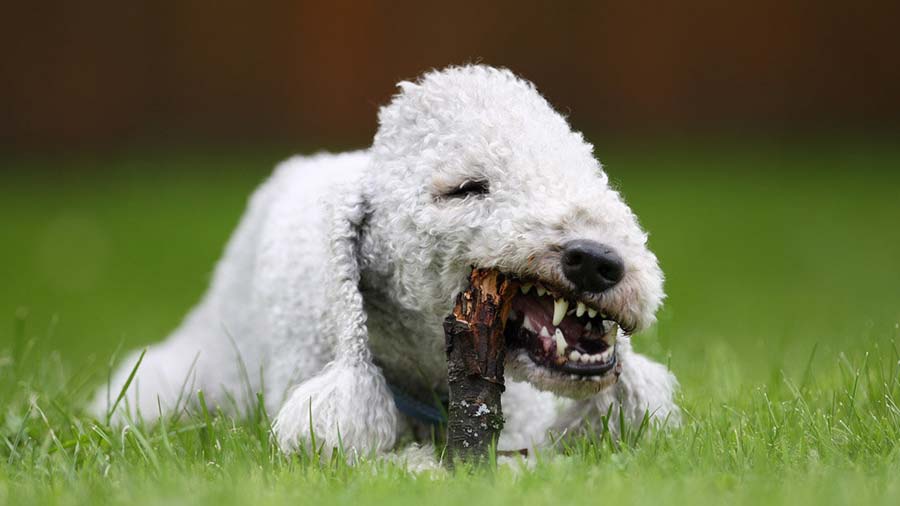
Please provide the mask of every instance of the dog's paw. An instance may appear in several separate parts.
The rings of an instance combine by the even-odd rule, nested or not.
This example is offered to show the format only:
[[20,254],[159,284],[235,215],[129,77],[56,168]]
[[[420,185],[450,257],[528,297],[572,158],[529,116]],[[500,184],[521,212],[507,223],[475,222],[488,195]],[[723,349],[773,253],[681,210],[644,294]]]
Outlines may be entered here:
[[350,363],[338,360],[330,364],[319,374],[297,386],[282,407],[275,419],[273,429],[277,442],[284,452],[295,452],[302,446],[311,451],[313,444],[327,454],[340,446],[349,458],[387,452],[394,446],[397,437],[399,416],[391,394],[381,373],[376,366],[366,362]]
[[416,443],[412,443],[406,447],[386,454],[382,457],[383,461],[388,462],[410,473],[418,475],[424,473],[428,473],[434,476],[441,476],[446,474],[446,470],[441,464],[440,460],[436,457],[434,445],[420,445]]

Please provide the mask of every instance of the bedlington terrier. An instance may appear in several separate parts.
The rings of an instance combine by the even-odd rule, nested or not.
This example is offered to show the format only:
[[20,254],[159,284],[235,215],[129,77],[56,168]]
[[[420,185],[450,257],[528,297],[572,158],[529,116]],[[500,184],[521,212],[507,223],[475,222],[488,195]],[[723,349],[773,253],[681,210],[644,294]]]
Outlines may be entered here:
[[[647,413],[657,423],[678,424],[679,411],[673,398],[677,383],[666,367],[632,351],[629,335],[652,324],[663,297],[662,273],[633,212],[610,185],[591,148],[528,82],[507,71],[474,64],[427,73],[416,82],[399,82],[399,93],[379,113],[379,127],[370,150],[292,158],[279,165],[272,176],[256,190],[216,269],[208,292],[171,337],[148,350],[116,415],[158,417],[201,388],[207,402],[225,410],[254,402],[256,392],[263,392],[277,442],[287,452],[316,438],[326,449],[340,444],[361,454],[390,454],[402,435],[420,426],[447,391],[447,367],[442,323],[474,267],[495,268],[521,282],[506,325],[508,382],[502,401],[506,423],[497,446],[512,451],[546,444],[548,431],[564,431],[599,422],[608,412],[639,425]],[[138,357],[131,355],[97,396],[94,410],[102,414],[126,382]]]

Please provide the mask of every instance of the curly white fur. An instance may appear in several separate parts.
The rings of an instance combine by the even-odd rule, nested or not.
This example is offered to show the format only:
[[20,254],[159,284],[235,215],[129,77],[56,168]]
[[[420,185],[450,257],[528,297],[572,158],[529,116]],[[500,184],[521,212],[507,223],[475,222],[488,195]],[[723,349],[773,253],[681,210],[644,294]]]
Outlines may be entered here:
[[[396,408],[386,380],[415,395],[446,391],[446,360],[442,324],[473,265],[564,283],[559,266],[559,245],[571,239],[591,239],[615,248],[626,263],[625,277],[618,285],[592,299],[617,314],[621,324],[636,330],[650,325],[663,298],[662,274],[632,211],[612,188],[588,145],[530,84],[505,70],[465,65],[427,74],[417,82],[400,82],[400,92],[379,114],[380,126],[371,149],[347,154],[297,157],[284,162],[256,192],[218,267],[206,296],[167,341],[150,349],[122,408],[147,417],[175,408],[182,388],[203,389],[209,401],[227,409],[232,398],[243,404],[253,392],[264,391],[268,409],[277,413],[274,429],[281,447],[288,451],[310,442],[312,431],[327,449],[339,443],[358,452],[388,453],[409,424]],[[536,365],[522,354],[511,353],[506,362],[511,380],[502,402],[507,421],[499,447],[513,449],[543,444],[549,429],[570,429],[620,407],[629,423],[639,423],[647,411],[655,419],[678,423],[678,409],[673,400],[676,378],[664,367],[632,351],[628,338],[622,337],[618,353],[623,373],[616,384],[581,381]],[[435,196],[468,180],[488,180],[491,192],[482,198],[443,200]],[[131,357],[114,376],[112,392],[124,385],[136,357]],[[101,414],[107,407],[105,389],[93,406]]]

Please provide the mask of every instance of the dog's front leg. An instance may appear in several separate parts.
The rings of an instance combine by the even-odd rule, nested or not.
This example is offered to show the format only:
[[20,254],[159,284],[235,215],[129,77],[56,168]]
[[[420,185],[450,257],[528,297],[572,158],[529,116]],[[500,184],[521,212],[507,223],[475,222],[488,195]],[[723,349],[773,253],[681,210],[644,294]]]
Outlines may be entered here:
[[399,414],[381,371],[374,363],[368,345],[368,333],[362,295],[359,290],[359,239],[367,205],[358,190],[348,189],[333,193],[339,197],[327,203],[328,268],[329,276],[325,292],[328,303],[323,330],[334,336],[334,360],[315,376],[296,386],[277,414],[273,427],[278,443],[284,451],[296,451],[301,445],[311,450],[312,444],[328,453],[340,446],[350,458],[385,452],[393,448],[397,438]]
[[643,423],[644,417],[649,416],[652,427],[675,427],[681,424],[681,412],[675,401],[678,383],[673,373],[664,365],[654,361],[643,355],[634,352],[631,347],[630,338],[622,338],[620,358],[623,362],[623,369],[617,387],[617,399],[620,403],[626,421],[635,427]]

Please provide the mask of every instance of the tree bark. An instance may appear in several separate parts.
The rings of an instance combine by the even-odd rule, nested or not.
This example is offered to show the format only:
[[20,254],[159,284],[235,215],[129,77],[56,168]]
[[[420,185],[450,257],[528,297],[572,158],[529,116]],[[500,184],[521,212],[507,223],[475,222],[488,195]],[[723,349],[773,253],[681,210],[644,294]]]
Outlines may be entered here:
[[511,300],[519,284],[496,271],[473,269],[469,287],[459,294],[452,314],[445,319],[444,324],[448,362],[449,397],[446,464],[452,468],[456,461],[476,463],[483,462],[491,446],[495,446],[504,422],[501,405],[501,394],[504,389],[503,366],[505,353],[504,330]]

